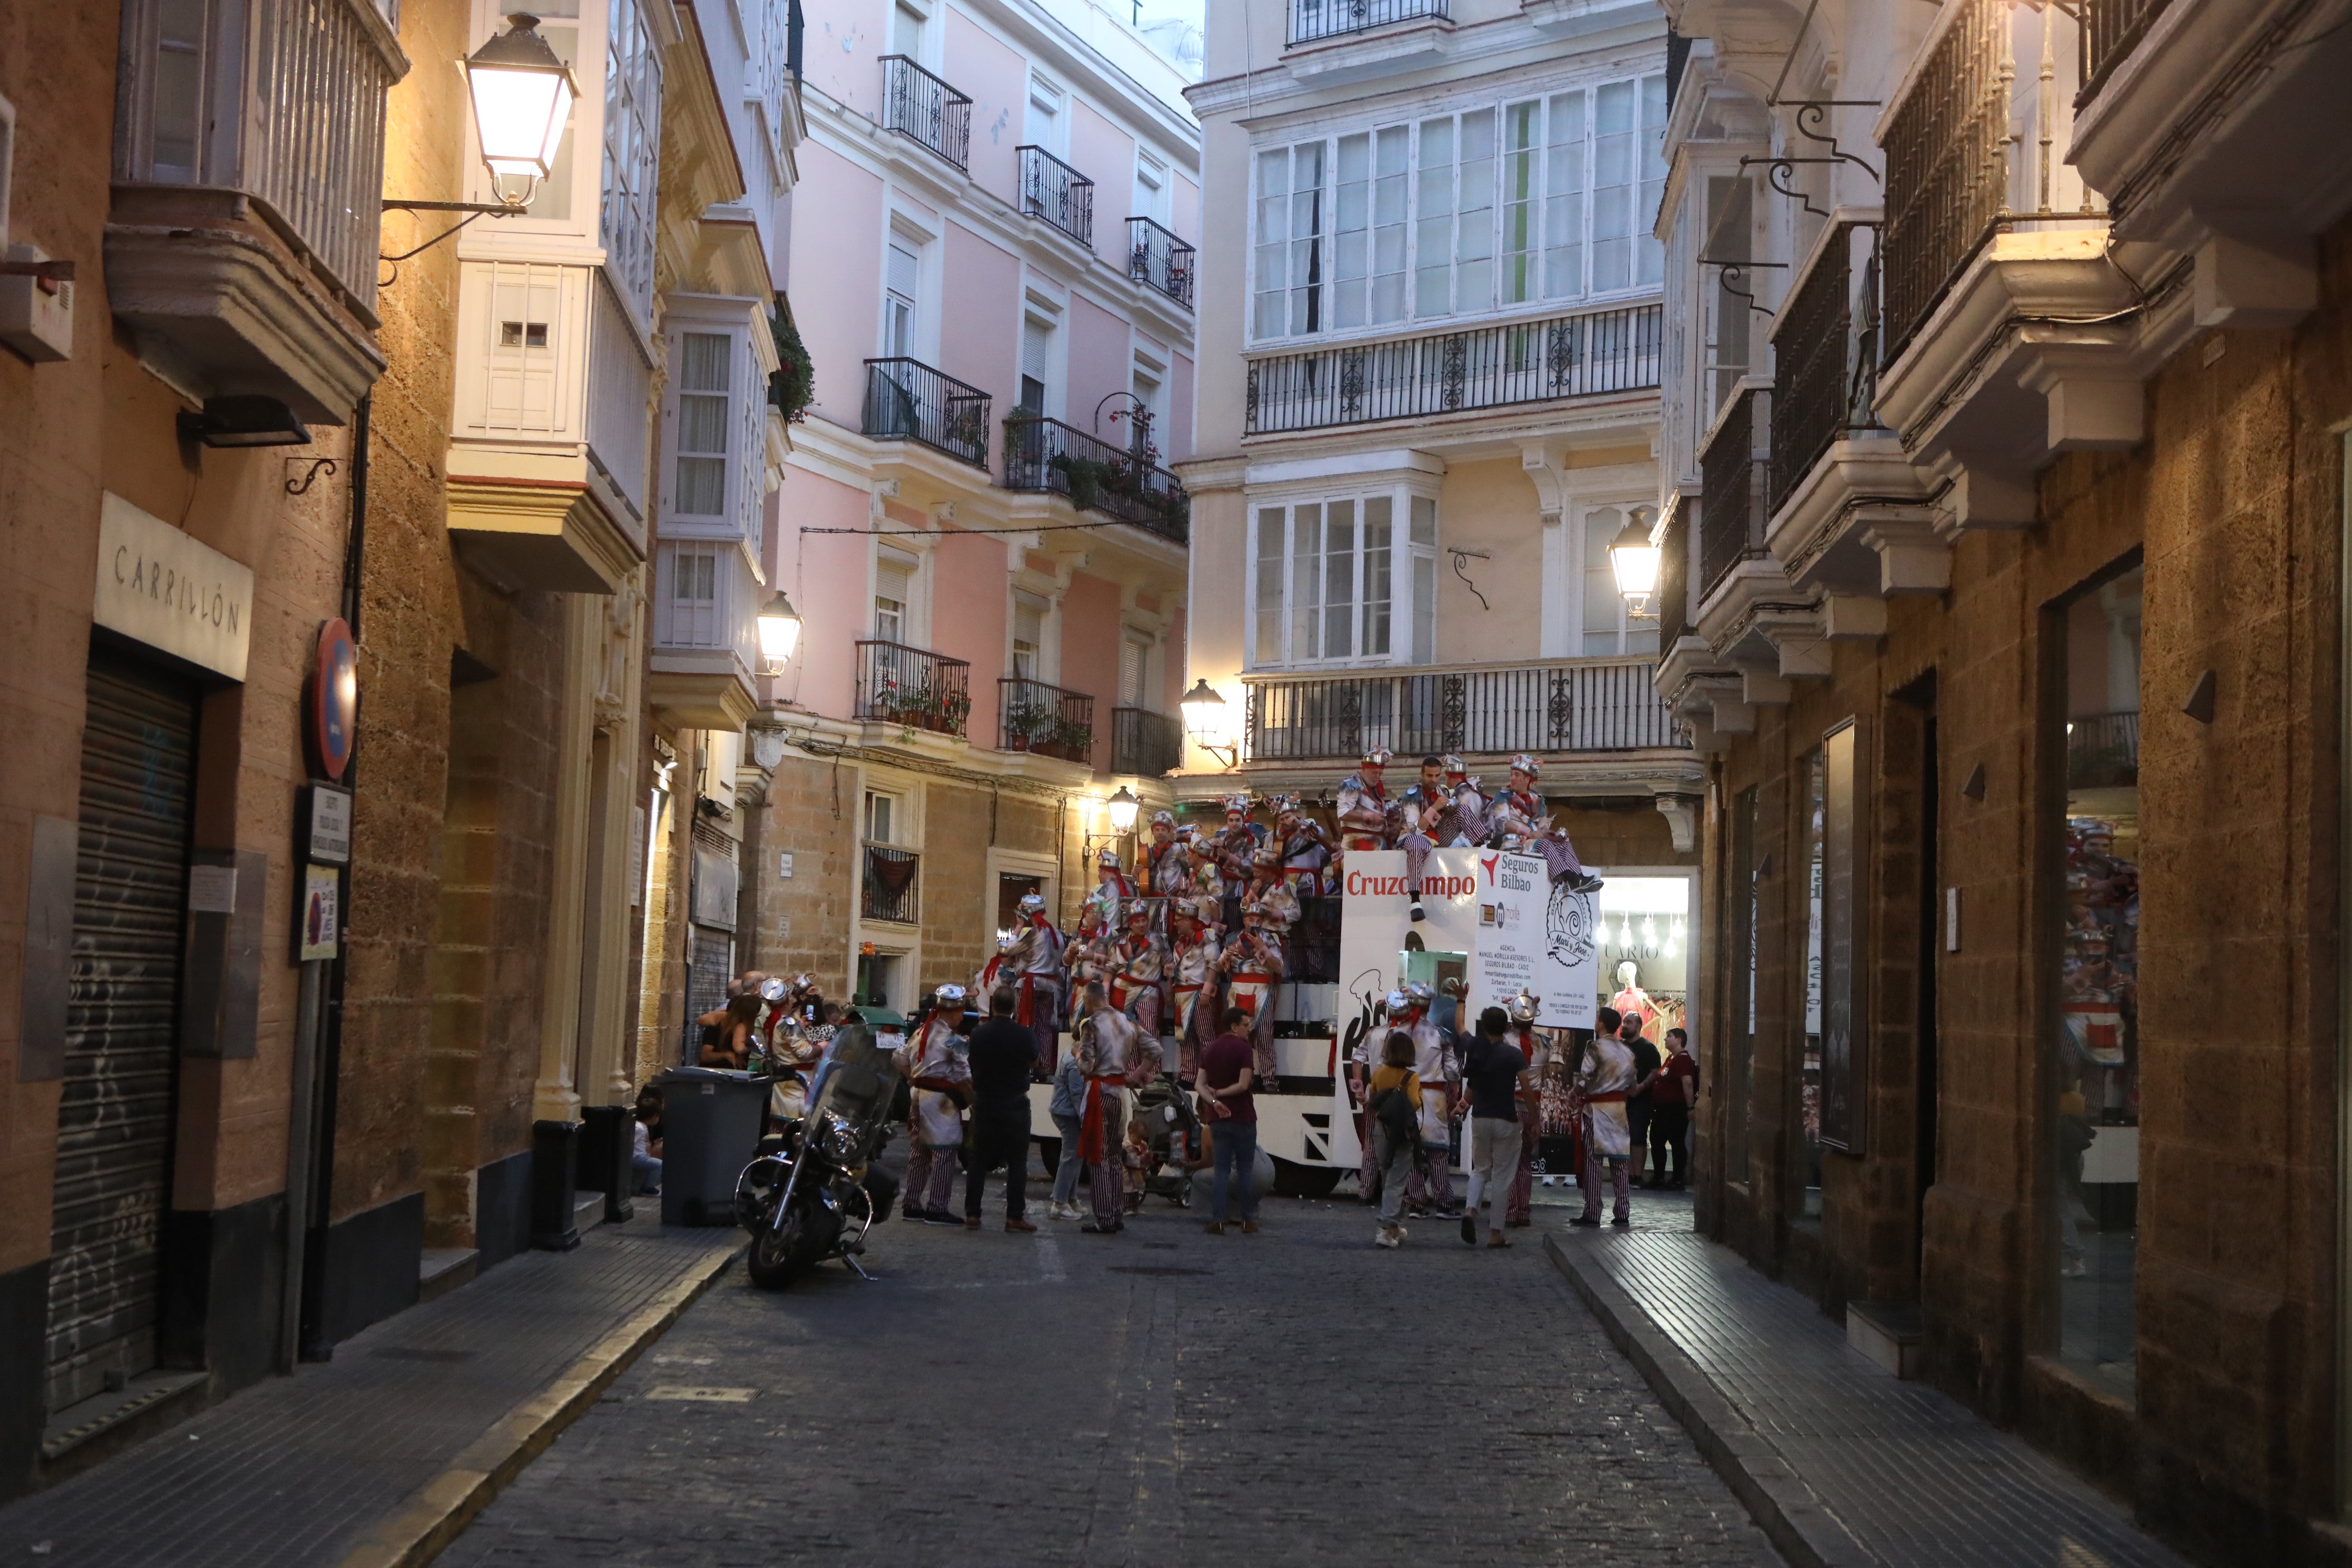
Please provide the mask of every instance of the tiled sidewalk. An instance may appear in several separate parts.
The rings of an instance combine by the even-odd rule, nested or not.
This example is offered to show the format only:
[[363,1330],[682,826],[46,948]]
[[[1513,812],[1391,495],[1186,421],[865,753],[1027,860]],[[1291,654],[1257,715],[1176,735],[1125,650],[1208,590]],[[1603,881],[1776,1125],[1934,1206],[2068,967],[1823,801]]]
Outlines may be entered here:
[[2041,1453],[1927,1386],[1894,1378],[1847,1345],[1838,1327],[1797,1293],[1770,1282],[1730,1251],[1687,1231],[1639,1230],[1580,1233],[1548,1242],[1555,1261],[1790,1561],[1801,1567],[1991,1568],[2187,1568],[2187,1561],[2136,1527],[2124,1510]]
[[464,1506],[454,1471],[478,1477],[492,1468],[499,1452],[536,1442],[571,1413],[547,1397],[551,1388],[584,1388],[583,1364],[625,1357],[658,1331],[666,1302],[680,1304],[718,1272],[742,1240],[736,1229],[663,1230],[646,1201],[631,1223],[591,1229],[572,1253],[527,1253],[439,1299],[388,1319],[338,1346],[332,1362],[265,1382],[55,1488],[0,1509],[0,1562],[70,1565],[271,1568],[337,1563],[361,1549],[391,1562],[438,1508]]

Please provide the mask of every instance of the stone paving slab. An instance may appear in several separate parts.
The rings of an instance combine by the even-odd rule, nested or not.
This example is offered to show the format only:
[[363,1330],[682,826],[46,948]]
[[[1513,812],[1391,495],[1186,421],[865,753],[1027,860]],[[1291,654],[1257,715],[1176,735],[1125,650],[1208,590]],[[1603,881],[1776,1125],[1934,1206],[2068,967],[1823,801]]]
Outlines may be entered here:
[[1583,1232],[1548,1239],[1548,1252],[1785,1555],[1803,1568],[2188,1568],[2187,1561],[2136,1526],[2124,1509],[2014,1435],[2001,1432],[1936,1389],[1895,1378],[1848,1345],[1836,1325],[1800,1294],[1772,1283],[1732,1252],[1688,1231]]
[[742,1241],[736,1229],[664,1231],[646,1203],[631,1223],[592,1229],[572,1253],[525,1253],[443,1297],[380,1322],[337,1347],[333,1361],[265,1382],[58,1486],[0,1509],[0,1562],[185,1568],[303,1568],[356,1559],[378,1563],[419,1563],[537,1450],[724,1268]]

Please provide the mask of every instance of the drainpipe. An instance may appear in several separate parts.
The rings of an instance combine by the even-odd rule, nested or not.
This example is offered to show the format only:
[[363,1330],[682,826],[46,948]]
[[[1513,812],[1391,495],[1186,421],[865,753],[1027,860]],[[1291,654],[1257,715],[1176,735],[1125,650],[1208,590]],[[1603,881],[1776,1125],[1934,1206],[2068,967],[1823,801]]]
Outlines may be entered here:
[[[297,1144],[309,1150],[303,1192],[289,1192],[288,1298],[299,1301],[297,1353],[302,1361],[331,1361],[333,1345],[322,1315],[340,1082],[340,1051],[347,963],[340,950],[337,958],[311,968],[323,969],[323,974],[304,976],[304,994],[310,999],[311,1049],[306,1054],[313,1067],[307,1084],[298,1061],[297,1089],[308,1090],[300,1113],[308,1119]],[[356,646],[362,642],[361,609],[371,437],[372,397],[361,397],[352,416],[350,455],[350,514],[341,584],[341,613]],[[351,871],[346,866],[340,894],[346,944],[351,922]],[[359,759],[355,753],[343,783],[356,793]]]

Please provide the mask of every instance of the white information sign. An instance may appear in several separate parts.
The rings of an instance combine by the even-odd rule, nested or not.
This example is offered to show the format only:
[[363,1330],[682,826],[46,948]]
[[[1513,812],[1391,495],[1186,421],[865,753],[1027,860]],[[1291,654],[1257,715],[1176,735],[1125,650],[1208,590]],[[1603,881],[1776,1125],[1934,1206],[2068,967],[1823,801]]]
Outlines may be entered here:
[[1433,851],[1423,874],[1423,921],[1411,921],[1402,851],[1358,851],[1348,854],[1343,890],[1340,1012],[1349,1015],[1367,994],[1377,1000],[1400,983],[1402,955],[1412,943],[1430,952],[1464,954],[1467,959],[1468,1018],[1487,1005],[1503,1005],[1524,986],[1542,999],[1538,1023],[1544,1027],[1592,1027],[1598,1001],[1597,913],[1592,897],[1551,884],[1541,858],[1458,847]]
[[339,865],[350,862],[352,800],[346,791],[314,784],[310,789],[310,815],[308,853],[310,858],[320,863]]

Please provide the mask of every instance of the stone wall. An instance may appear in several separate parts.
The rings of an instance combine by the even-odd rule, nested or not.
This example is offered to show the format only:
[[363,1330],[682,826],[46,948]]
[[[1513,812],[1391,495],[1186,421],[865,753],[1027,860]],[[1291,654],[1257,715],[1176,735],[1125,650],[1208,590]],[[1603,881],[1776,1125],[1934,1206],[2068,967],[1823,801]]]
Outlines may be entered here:
[[[1837,1311],[1849,1299],[1918,1300],[1932,1380],[2134,1497],[2144,1515],[2229,1561],[2295,1561],[2312,1546],[2299,1518],[2334,1511],[2338,1254],[2336,963],[2342,468],[2338,426],[2352,406],[2352,224],[2322,243],[2323,307],[2294,331],[2201,334],[2147,385],[2148,439],[2129,454],[2066,456],[2042,476],[2040,526],[1960,538],[1947,596],[1895,601],[1878,645],[1838,644],[1831,679],[1804,682],[1715,765],[1706,864],[1711,931],[1727,940],[1728,811],[1744,788],[1759,794],[1759,985],[1748,1179],[1708,1163],[1701,1211],[1708,1228]],[[2042,1354],[2054,1341],[2054,1224],[2044,1018],[2054,1017],[2064,755],[2050,714],[2062,689],[2053,603],[2138,553],[2146,568],[2141,677],[2141,1078],[2136,1406],[2095,1390]],[[1870,1020],[1864,1152],[1824,1156],[1824,1222],[1815,1230],[1790,1218],[1793,1054],[1801,1047],[1804,883],[1798,842],[1801,756],[1849,716],[1865,725],[1861,1010]],[[1922,947],[1945,888],[1961,896],[1961,948],[1934,954],[1937,1084],[1933,1184],[1921,1202],[1917,1087]],[[1704,1044],[1708,1145],[1722,1150],[1737,952],[1717,953]],[[2210,724],[2181,710],[2206,669],[2218,678]],[[1932,802],[1922,790],[1926,720],[1933,710],[1938,784]],[[1927,886],[1921,848],[1932,811],[1940,858]],[[1981,767],[1981,799],[1961,787]]]

